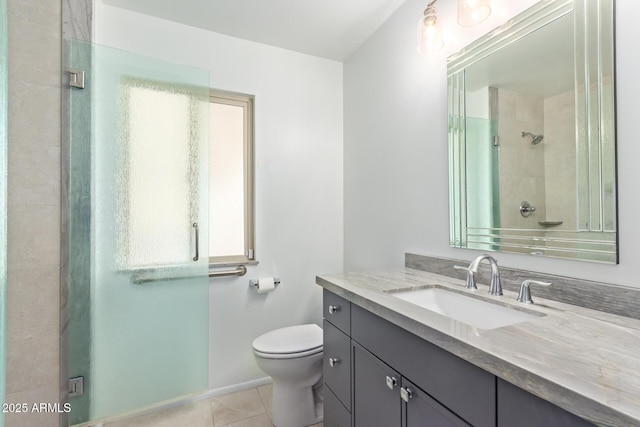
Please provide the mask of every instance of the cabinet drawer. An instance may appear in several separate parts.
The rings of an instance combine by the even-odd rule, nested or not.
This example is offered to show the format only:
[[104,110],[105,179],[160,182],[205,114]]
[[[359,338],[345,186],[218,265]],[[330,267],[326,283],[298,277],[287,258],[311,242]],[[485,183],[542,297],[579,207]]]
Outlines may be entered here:
[[545,427],[549,426],[558,427],[594,427],[591,423],[570,413],[559,407],[511,384],[498,378],[498,427],[510,427],[516,425],[520,427]]
[[323,393],[324,395],[324,427],[351,427],[351,415],[347,409],[342,404],[332,391],[325,386]]
[[323,367],[324,383],[336,396],[349,411],[351,411],[351,342],[350,338],[324,319],[323,326],[324,344]]
[[385,320],[356,305],[352,305],[352,339],[357,342],[383,360],[443,405],[475,427],[496,427],[496,377],[464,360]]
[[350,335],[351,319],[351,303],[343,298],[329,291],[325,290],[323,292],[323,317],[347,335]]

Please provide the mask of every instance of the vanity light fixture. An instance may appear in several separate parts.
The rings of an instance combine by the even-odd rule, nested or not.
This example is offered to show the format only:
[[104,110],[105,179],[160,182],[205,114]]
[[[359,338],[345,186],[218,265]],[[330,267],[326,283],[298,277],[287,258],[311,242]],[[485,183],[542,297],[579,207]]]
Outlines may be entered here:
[[417,33],[418,45],[417,49],[419,53],[423,53],[431,51],[436,51],[442,48],[444,44],[442,38],[440,29],[437,23],[437,19],[436,10],[434,5],[438,0],[432,0],[424,11],[424,15],[420,20],[418,24]]
[[491,14],[491,0],[459,0],[458,5],[458,23],[462,26],[469,27],[477,24],[485,20]]

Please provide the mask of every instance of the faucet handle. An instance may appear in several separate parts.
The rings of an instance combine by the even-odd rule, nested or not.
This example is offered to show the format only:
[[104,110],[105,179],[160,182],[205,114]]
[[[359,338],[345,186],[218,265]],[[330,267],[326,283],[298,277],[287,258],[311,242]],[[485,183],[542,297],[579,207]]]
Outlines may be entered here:
[[501,279],[498,271],[494,272],[496,273],[492,273],[492,275],[490,283],[489,294],[491,295],[498,296],[502,296],[503,292],[501,283]]
[[552,284],[549,282],[545,282],[533,280],[524,280],[521,285],[518,297],[517,296],[517,301],[522,303],[529,304],[533,304],[533,301],[531,297],[530,286],[532,284],[544,286],[549,286]]
[[454,269],[464,270],[467,271],[467,280],[465,288],[471,290],[477,290],[476,277],[476,273],[469,267],[462,266],[458,265],[453,265]]

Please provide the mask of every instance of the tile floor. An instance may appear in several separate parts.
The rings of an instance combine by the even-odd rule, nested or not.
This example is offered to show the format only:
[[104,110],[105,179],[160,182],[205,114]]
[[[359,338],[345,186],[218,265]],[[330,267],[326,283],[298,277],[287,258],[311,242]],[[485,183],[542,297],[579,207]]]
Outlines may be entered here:
[[[104,427],[175,427],[179,426],[202,427],[273,427],[271,420],[271,407],[272,385],[268,384],[263,386],[195,402],[185,405],[130,419],[104,424]],[[324,427],[322,422],[311,427]]]

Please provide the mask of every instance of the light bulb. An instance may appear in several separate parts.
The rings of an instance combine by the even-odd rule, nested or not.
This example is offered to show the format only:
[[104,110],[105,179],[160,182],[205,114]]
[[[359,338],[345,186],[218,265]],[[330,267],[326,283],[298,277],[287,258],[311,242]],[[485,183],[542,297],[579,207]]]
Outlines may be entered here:
[[463,26],[473,26],[485,20],[491,13],[491,0],[459,0],[458,15],[458,23]]
[[444,45],[439,27],[437,24],[437,18],[434,6],[429,6],[425,11],[423,16],[418,23],[417,34],[417,40],[418,44],[417,49],[419,53],[424,53],[430,51],[435,51],[441,49]]

